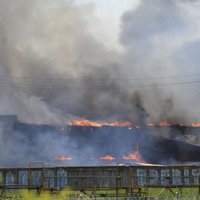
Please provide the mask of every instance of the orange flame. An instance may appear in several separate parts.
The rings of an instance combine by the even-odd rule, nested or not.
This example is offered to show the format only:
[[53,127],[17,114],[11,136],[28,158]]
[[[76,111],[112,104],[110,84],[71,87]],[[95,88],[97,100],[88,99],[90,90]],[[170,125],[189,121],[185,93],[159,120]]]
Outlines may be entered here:
[[99,127],[103,126],[101,124],[87,120],[73,120],[75,121],[71,121],[67,123],[67,125],[74,126],[88,126]]
[[72,126],[90,126],[95,127],[110,126],[126,127],[131,126],[131,123],[129,121],[121,122],[112,122],[110,123],[96,122],[88,120],[73,120],[75,121],[71,121],[67,122],[67,125]]
[[131,126],[131,122],[127,121],[123,121],[125,122],[117,122],[107,123],[103,123],[107,126],[113,126],[126,127],[127,125],[127,127]]
[[155,123],[150,122],[146,124],[148,125],[147,126],[151,127],[155,126]]
[[195,122],[197,123],[192,123],[192,127],[200,127],[200,122]]
[[111,161],[115,160],[115,157],[114,157],[110,155],[105,155],[107,156],[102,156],[98,159],[101,160],[107,161]]
[[128,156],[123,156],[123,160],[127,160],[125,161],[130,160],[135,160],[139,162],[145,163],[145,162],[141,157],[139,153],[140,152],[134,152],[127,155]]
[[70,157],[61,155],[61,156],[56,157],[55,160],[64,161],[69,161],[73,159]]
[[[66,124],[70,126],[83,126],[100,127],[106,126],[115,127],[124,127],[140,129],[141,127],[141,125],[136,123],[135,124],[129,121],[117,121],[109,123],[107,122],[98,122],[87,120],[73,120],[66,123]],[[178,123],[173,123],[166,121],[162,121],[157,123],[150,122],[146,123],[146,126],[153,127],[153,126],[168,127],[174,125],[185,126],[200,127],[200,122],[195,122],[190,124],[188,123],[182,123],[176,124]],[[64,129],[60,130],[63,131]]]
[[166,121],[163,121],[158,124],[160,126],[171,126],[172,124],[171,123]]
[[138,140],[137,142],[134,146],[135,152],[133,152],[127,155],[128,156],[123,156],[123,160],[127,160],[125,161],[130,160],[134,160],[142,163],[146,163],[142,158],[139,153],[139,149]]

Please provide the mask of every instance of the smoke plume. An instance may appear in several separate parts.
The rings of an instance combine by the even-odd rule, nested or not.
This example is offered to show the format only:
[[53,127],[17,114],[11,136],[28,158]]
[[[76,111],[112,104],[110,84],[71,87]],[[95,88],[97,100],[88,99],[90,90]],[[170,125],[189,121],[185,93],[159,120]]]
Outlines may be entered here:
[[[17,114],[21,121],[35,123],[62,123],[73,118],[86,118],[96,120],[130,120],[136,123],[144,124],[146,121],[157,122],[166,120],[174,123],[200,121],[199,96],[200,98],[199,86],[200,34],[199,2],[190,0],[141,0],[137,8],[126,11],[121,18],[119,41],[123,48],[120,52],[107,46],[106,38],[101,38],[99,30],[104,30],[98,27],[98,20],[95,16],[95,5],[77,5],[71,0],[36,0],[32,1],[22,0],[8,1],[0,0],[0,100],[0,114]],[[19,133],[15,141],[19,142],[23,140]],[[43,147],[43,143],[39,143],[39,147]],[[46,135],[39,141],[44,141]]]
[[199,33],[198,16],[199,6],[197,1],[163,1],[159,0],[153,1],[141,1],[138,7],[123,14],[121,21],[120,43],[124,46],[124,52],[122,53],[106,48],[106,41],[102,41],[96,38],[99,33],[95,31],[95,11],[93,5],[77,6],[71,1],[42,1],[37,0],[30,3],[24,0],[18,0],[13,2],[1,0],[0,4],[1,22],[0,43],[1,99],[1,113],[16,114],[24,121],[38,122],[58,122],[69,117],[85,117],[95,119],[123,118],[138,121],[138,103],[135,97],[135,92],[139,95],[143,105],[141,105],[146,112],[149,119],[154,121],[165,120],[190,121],[199,119],[198,100],[198,84],[181,84],[185,82],[191,82],[196,81],[198,72]]

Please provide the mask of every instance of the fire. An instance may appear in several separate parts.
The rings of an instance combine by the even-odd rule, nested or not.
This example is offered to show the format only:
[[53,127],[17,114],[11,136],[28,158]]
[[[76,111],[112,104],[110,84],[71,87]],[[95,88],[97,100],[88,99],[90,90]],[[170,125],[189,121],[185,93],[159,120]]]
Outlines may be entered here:
[[130,160],[136,160],[136,161],[144,163],[144,162],[139,153],[140,152],[134,152],[127,155],[128,156],[123,156],[123,160],[127,160],[125,161]]
[[192,123],[192,127],[200,127],[200,122],[195,122],[197,123]]
[[[127,127],[131,129],[133,128],[138,129],[142,128],[141,127],[141,125],[137,123],[135,123],[128,121],[123,121],[107,122],[98,122],[82,119],[84,120],[73,120],[66,123],[67,125],[72,126],[82,126],[82,127],[86,126],[95,127],[99,127],[99,128],[104,126],[113,127]],[[147,122],[146,125],[146,126],[151,127],[157,126],[164,127],[168,127],[174,125],[185,126],[200,127],[200,122],[195,122],[190,124],[186,123],[179,123],[179,124],[166,121],[163,121],[155,123],[151,122]],[[64,129],[61,129],[61,131],[62,133]]]
[[61,155],[61,156],[56,157],[55,160],[64,161],[69,161],[73,159],[70,157]]
[[123,156],[123,160],[127,160],[125,161],[130,160],[134,160],[142,163],[146,163],[145,162],[142,158],[139,153],[139,149],[138,140],[134,146],[135,151],[131,153],[126,156]]
[[[88,120],[75,120],[67,122],[67,125],[72,126],[83,126],[100,127],[106,126],[115,127],[133,127],[137,129],[140,129],[141,127],[141,125],[137,123],[136,124],[132,123],[129,121],[118,121],[109,123],[107,122],[96,122]],[[150,127],[155,126],[170,126],[173,124],[171,123],[166,121],[162,121],[158,123],[154,123],[150,122],[146,124],[146,125]],[[196,122],[194,125],[197,124]],[[200,127],[200,122],[199,125]]]
[[148,124],[147,122],[147,126],[151,127],[155,126],[155,123],[153,123],[149,122]]
[[116,127],[114,126],[119,127],[127,127],[131,126],[131,122],[127,121],[123,122],[114,122],[108,123],[100,122],[96,122],[88,120],[73,120],[75,121],[71,121],[67,122],[67,125],[72,126],[84,126],[99,127],[107,126]]
[[108,126],[113,126],[126,127],[126,126],[129,127],[131,126],[131,122],[127,121],[123,122],[117,122],[107,123],[103,123]]
[[171,123],[166,121],[163,121],[158,124],[160,126],[165,126],[165,127],[173,125]]
[[111,161],[115,160],[115,157],[114,157],[110,155],[105,155],[107,156],[102,156],[98,159],[101,160],[107,161]]
[[190,123],[183,123],[175,124],[165,121],[162,122],[161,123],[160,121],[159,126],[170,126],[174,125],[185,126],[200,127],[200,122],[195,122],[188,124]]
[[99,123],[94,122],[87,120],[73,120],[75,121],[71,121],[67,123],[67,125],[74,126],[88,126],[99,127],[103,126]]

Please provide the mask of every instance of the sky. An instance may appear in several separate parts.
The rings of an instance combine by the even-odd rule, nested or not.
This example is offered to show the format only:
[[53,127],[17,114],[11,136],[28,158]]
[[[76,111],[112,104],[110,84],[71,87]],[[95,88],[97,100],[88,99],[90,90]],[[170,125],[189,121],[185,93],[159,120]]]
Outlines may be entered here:
[[79,4],[89,4],[87,3],[95,4],[97,9],[98,15],[101,17],[109,17],[114,18],[116,19],[120,17],[123,12],[134,7],[138,5],[139,1],[139,0],[103,0],[76,0],[76,3]]
[[95,14],[100,21],[102,26],[104,27],[105,33],[104,31],[105,37],[109,37],[109,42],[108,47],[113,47],[116,51],[116,48],[119,49],[121,48],[118,42],[118,34],[120,31],[120,19],[124,12],[128,10],[136,8],[139,3],[139,0],[75,0],[75,3],[79,5],[80,4],[85,5],[90,4],[94,5],[95,13]]

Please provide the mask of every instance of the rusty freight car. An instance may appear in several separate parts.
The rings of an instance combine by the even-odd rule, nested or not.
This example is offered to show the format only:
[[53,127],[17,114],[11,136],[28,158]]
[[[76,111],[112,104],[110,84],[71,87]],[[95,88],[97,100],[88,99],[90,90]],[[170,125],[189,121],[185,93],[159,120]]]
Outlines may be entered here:
[[196,165],[181,165],[171,166],[149,165],[136,166],[128,165],[119,165],[115,166],[87,167],[86,166],[82,167],[44,167],[10,168],[0,168],[0,182],[1,188],[5,190],[14,189],[24,189],[22,188],[33,189],[58,190],[65,188],[70,188],[76,191],[93,191],[94,194],[96,191],[109,189],[115,191],[117,196],[119,195],[119,191],[128,194],[138,192],[143,188],[183,188],[193,187],[200,188],[200,166]]

